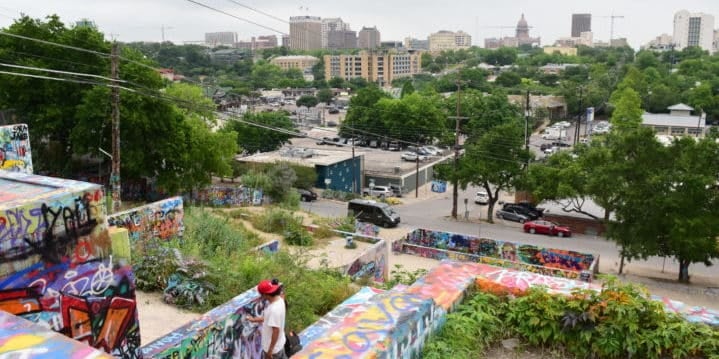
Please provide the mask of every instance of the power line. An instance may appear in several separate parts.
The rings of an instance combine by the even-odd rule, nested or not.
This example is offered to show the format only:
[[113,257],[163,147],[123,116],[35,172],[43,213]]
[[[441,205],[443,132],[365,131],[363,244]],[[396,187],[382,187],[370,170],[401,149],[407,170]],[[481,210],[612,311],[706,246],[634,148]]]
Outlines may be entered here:
[[252,7],[248,5],[246,5],[234,0],[227,0],[237,5],[248,9],[253,11],[271,18],[289,24],[289,22],[285,20],[265,12]]
[[289,35],[282,31],[266,26],[244,18],[237,16],[216,8],[210,6],[199,2],[194,0],[185,0],[192,3],[197,5],[211,10],[220,13],[251,24],[258,26],[271,31],[279,33],[283,35]]

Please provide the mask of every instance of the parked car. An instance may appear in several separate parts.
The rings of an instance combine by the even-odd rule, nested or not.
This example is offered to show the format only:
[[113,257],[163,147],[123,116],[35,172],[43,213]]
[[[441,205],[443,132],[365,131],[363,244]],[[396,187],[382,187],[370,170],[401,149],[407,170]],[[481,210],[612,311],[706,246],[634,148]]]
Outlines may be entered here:
[[400,146],[399,142],[395,141],[391,141],[388,146],[388,150],[393,151],[400,151]]
[[330,144],[333,140],[327,137],[323,137],[322,139],[317,141],[316,144],[319,145],[323,145]]
[[540,218],[543,214],[543,212],[533,209],[521,204],[511,203],[505,203],[502,208],[502,210],[507,211],[514,211],[525,216],[530,220],[536,220]]
[[559,151],[559,148],[555,146],[551,146],[542,151],[546,155],[550,155],[555,153]]
[[561,237],[571,237],[571,231],[568,227],[560,225],[550,221],[540,220],[536,221],[531,221],[524,223],[523,228],[524,232],[535,234],[544,234]]
[[392,190],[395,197],[402,197],[403,193],[402,188],[400,185],[394,184],[390,184],[390,189]]
[[406,152],[402,153],[401,158],[406,161],[415,162],[419,159],[419,161],[423,161],[427,160],[427,157],[423,155],[420,155],[416,153],[412,152]]
[[335,107],[329,107],[328,112],[330,114],[337,114],[341,111]]
[[371,140],[370,142],[369,140],[369,147],[372,148],[378,148],[379,146],[379,141],[375,140]]
[[337,122],[333,121],[327,121],[327,126],[330,127],[336,127],[338,126]]
[[561,121],[556,123],[552,126],[556,126],[560,127],[565,128],[571,127],[571,123],[567,121]]
[[571,147],[571,144],[567,142],[561,141],[556,141],[551,143],[552,146],[561,147]]
[[381,198],[385,198],[393,196],[393,192],[391,188],[387,186],[375,186],[371,188],[364,188],[363,191],[363,196],[369,196]]
[[484,205],[488,204],[489,198],[487,192],[483,191],[478,191],[474,199],[474,203],[476,204],[480,204]]
[[431,145],[424,146],[424,148],[428,150],[433,152],[433,155],[438,155],[436,156],[442,155],[444,151],[440,148],[436,146]]
[[384,203],[368,200],[354,199],[348,202],[348,215],[354,217],[358,220],[372,223],[376,225],[388,228],[397,226],[401,221],[400,216],[396,213],[392,207]]
[[300,196],[300,200],[304,202],[311,202],[317,200],[318,196],[316,193],[310,190],[304,189],[298,189],[297,191],[299,192]]
[[516,211],[515,209],[504,209],[496,211],[496,217],[502,219],[513,221],[521,223],[524,223],[529,220],[529,217]]

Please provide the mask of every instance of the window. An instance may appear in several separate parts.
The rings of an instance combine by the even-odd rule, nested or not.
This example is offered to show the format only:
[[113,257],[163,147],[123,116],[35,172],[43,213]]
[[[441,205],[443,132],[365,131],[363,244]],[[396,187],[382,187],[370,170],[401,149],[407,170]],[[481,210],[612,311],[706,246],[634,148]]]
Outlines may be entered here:
[[654,126],[654,129],[657,134],[666,134],[668,131],[668,127],[666,126]]
[[700,128],[688,128],[687,130],[687,134],[697,136],[695,135],[700,135],[702,132]]
[[681,127],[672,127],[671,130],[671,135],[676,136],[684,135],[685,133],[685,128]]

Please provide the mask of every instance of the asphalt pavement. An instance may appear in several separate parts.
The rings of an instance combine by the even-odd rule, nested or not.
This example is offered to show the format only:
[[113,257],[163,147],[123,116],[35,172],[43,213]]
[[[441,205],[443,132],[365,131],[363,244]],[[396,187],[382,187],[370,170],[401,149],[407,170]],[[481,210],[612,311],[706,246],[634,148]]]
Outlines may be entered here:
[[[600,272],[614,274],[618,272],[620,259],[619,250],[615,243],[601,236],[576,234],[568,238],[563,238],[524,233],[519,223],[497,219],[493,224],[486,222],[487,214],[487,206],[474,204],[473,199],[478,187],[459,191],[458,210],[458,220],[451,218],[452,200],[451,185],[445,193],[433,193],[424,188],[420,189],[420,198],[414,198],[414,191],[402,198],[403,204],[394,206],[401,218],[401,227],[409,231],[419,228],[474,235],[498,240],[529,244],[544,247],[562,249],[594,254],[600,256]],[[646,260],[625,262],[625,270],[631,273],[641,273],[645,275],[660,277],[678,274],[678,262],[672,258],[651,257]],[[321,199],[315,202],[301,204],[303,209],[327,217],[347,216],[347,203],[338,201]],[[708,266],[698,263],[690,266],[690,275],[696,278],[719,287],[719,266]],[[511,202],[512,197],[506,194],[500,198]],[[468,199],[465,211],[464,198]],[[497,203],[495,210],[500,207]]]

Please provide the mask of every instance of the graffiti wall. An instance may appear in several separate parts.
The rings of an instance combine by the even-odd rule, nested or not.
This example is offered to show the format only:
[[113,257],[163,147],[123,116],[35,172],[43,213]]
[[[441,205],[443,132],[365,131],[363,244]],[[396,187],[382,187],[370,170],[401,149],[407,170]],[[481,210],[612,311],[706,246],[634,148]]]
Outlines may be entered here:
[[380,230],[378,226],[372,223],[357,221],[355,223],[355,232],[362,235],[372,237],[377,237]]
[[32,174],[33,170],[28,127],[26,124],[15,124],[17,125],[0,126],[0,170]]
[[389,273],[387,253],[388,255],[388,245],[385,240],[381,240],[370,247],[361,254],[349,265],[344,269],[344,273],[350,276],[353,280],[364,277],[370,277],[377,282],[385,282],[388,278]]
[[279,252],[280,247],[280,240],[274,240],[267,243],[265,243],[256,247],[255,250],[266,254]]
[[43,326],[4,312],[0,310],[0,358],[32,358],[36,359],[53,358],[88,359],[113,358],[109,354],[95,349],[52,331]]
[[115,214],[108,218],[108,225],[128,229],[130,240],[134,243],[138,242],[145,243],[156,240],[168,240],[175,237],[182,237],[184,230],[184,218],[183,201],[182,197],[174,197]]
[[264,309],[265,303],[259,296],[254,287],[229,301],[205,314],[197,320],[187,324],[156,340],[142,347],[141,351],[144,358],[261,358],[261,342],[259,324],[246,321],[248,316],[259,316]]
[[134,276],[130,265],[123,259],[113,258],[111,241],[106,224],[106,214],[104,194],[100,186],[82,182],[63,180],[4,171],[0,176],[0,197],[9,200],[0,202],[0,310],[46,326],[69,337],[117,356],[136,357],[140,339],[135,298]]
[[340,323],[353,311],[358,308],[363,308],[367,302],[376,295],[385,291],[370,287],[362,287],[358,292],[341,303],[331,311],[325,315],[319,320],[303,330],[299,335],[301,344],[305,345],[314,341],[322,337],[329,332],[329,330]]
[[694,323],[703,323],[717,327],[719,327],[719,311],[711,309],[705,307],[693,306],[688,305],[682,302],[669,299],[669,298],[652,295],[652,299],[663,303],[666,311],[677,314],[683,317],[688,321]]
[[326,335],[306,345],[303,350],[293,356],[293,358],[344,358],[342,359],[379,357],[386,358],[410,358],[419,357],[424,343],[432,328],[433,306],[432,301],[417,295],[399,292],[388,291],[377,295],[369,299],[364,308],[352,311],[342,322],[328,331]]
[[255,189],[243,186],[232,187],[212,186],[201,190],[193,191],[189,199],[194,203],[222,207],[228,207],[260,205],[263,203],[263,191],[260,189]]
[[563,278],[554,277],[540,274],[480,264],[477,264],[478,274],[476,281],[477,286],[479,290],[490,292],[497,294],[504,293],[510,293],[519,294],[531,287],[543,286],[551,293],[569,295],[573,290],[580,289],[586,289],[601,290],[601,285]]
[[393,243],[394,250],[437,259],[447,259],[479,262],[563,277],[591,280],[593,274],[598,268],[598,256],[565,250],[538,247],[531,245],[496,240],[455,233],[418,229],[409,233],[404,241]]

